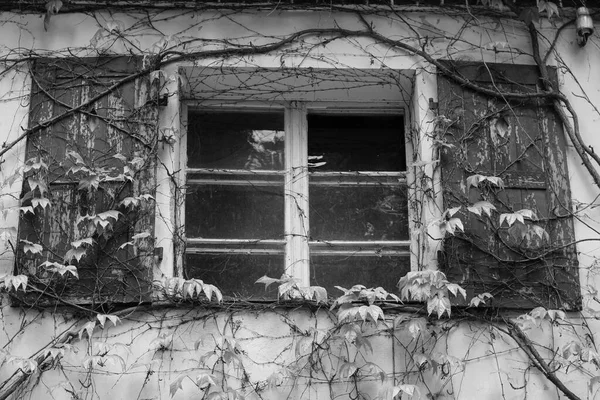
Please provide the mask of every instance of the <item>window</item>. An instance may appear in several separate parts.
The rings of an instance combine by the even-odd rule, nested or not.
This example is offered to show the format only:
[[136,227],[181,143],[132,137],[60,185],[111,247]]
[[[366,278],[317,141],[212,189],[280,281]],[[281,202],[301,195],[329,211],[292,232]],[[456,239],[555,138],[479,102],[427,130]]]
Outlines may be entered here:
[[358,283],[393,290],[398,280],[410,269],[404,117],[400,109],[339,107],[303,102],[286,102],[266,108],[230,106],[188,108],[187,121],[187,191],[185,205],[186,252],[184,273],[187,278],[199,278],[219,286],[227,296],[265,297],[264,287],[253,283],[262,276],[280,277],[284,272],[297,278],[305,285],[323,286],[331,293],[335,293],[334,285],[351,286]]

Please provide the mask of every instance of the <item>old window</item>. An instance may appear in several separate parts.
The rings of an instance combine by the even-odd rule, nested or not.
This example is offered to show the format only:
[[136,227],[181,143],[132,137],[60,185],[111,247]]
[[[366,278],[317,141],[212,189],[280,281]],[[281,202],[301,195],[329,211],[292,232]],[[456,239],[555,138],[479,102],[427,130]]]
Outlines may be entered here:
[[270,104],[268,108],[230,106],[208,107],[190,107],[187,116],[187,192],[185,204],[185,230],[187,239],[184,274],[216,284],[229,296],[264,296],[264,288],[253,283],[262,276],[280,277],[284,272],[297,278],[305,285],[318,285],[334,292],[334,285],[349,286],[360,283],[369,286],[381,286],[393,291],[396,281],[410,269],[409,251],[404,117],[399,109],[326,106],[302,102],[286,102],[278,105]]
[[[571,309],[579,307],[579,284],[563,129],[553,110],[549,100],[537,97],[515,99],[485,96],[463,87],[450,78],[440,75],[438,79],[439,113],[445,120],[441,126],[446,144],[441,157],[442,181],[445,208],[462,206],[458,215],[464,222],[465,230],[445,239],[445,267],[450,279],[466,287],[470,295],[488,292],[494,295],[493,305],[510,307],[528,307],[537,306]],[[540,91],[540,77],[536,66],[471,63],[453,63],[447,65],[455,72],[480,85],[510,92],[535,93]],[[479,202],[487,208],[477,215],[465,207]],[[521,215],[521,219],[510,219],[510,215]]]

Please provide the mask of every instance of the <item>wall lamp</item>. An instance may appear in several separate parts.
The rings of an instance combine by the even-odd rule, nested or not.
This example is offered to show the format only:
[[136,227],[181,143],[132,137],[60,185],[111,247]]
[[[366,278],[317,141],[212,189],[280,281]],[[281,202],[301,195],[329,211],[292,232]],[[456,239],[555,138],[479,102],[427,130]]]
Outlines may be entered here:
[[592,35],[594,31],[593,21],[588,8],[586,7],[579,7],[576,11],[576,25],[577,41],[580,47],[583,47],[587,43],[588,37]]

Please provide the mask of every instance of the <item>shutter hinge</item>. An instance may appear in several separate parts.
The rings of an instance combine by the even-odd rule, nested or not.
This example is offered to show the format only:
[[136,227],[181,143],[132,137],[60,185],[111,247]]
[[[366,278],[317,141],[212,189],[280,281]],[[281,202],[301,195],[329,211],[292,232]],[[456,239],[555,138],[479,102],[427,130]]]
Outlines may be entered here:
[[163,247],[156,247],[154,250],[154,257],[156,257],[158,261],[162,261],[163,257]]
[[160,95],[158,99],[158,106],[164,107],[168,105],[168,94],[166,93],[161,95]]
[[438,108],[438,102],[434,102],[433,99],[434,98],[429,98],[429,109],[432,110],[437,110]]

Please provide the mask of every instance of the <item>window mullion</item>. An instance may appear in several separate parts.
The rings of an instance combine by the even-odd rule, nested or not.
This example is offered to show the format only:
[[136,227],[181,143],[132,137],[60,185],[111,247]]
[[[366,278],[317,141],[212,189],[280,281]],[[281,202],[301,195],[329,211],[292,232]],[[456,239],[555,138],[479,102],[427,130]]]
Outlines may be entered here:
[[308,157],[306,108],[304,104],[292,101],[285,110],[285,202],[285,232],[286,242],[285,273],[299,280],[302,286],[310,286],[309,265],[309,247],[308,242],[309,236],[308,203]]

